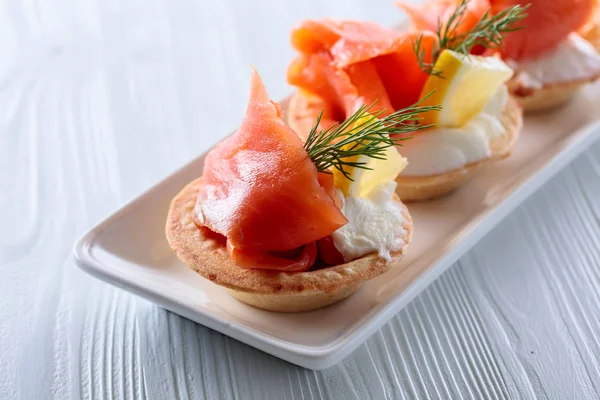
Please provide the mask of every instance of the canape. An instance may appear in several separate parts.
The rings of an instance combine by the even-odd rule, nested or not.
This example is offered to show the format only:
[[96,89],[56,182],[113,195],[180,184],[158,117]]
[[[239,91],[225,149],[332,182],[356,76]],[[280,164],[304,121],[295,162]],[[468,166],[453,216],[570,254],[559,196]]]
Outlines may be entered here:
[[495,48],[501,43],[501,31],[514,28],[523,17],[523,9],[519,7],[504,15],[486,17],[485,25],[464,30],[462,19],[467,9],[464,5],[454,9],[450,23],[433,32],[427,31],[398,32],[368,22],[323,20],[302,22],[292,33],[292,44],[300,54],[291,64],[288,70],[288,82],[297,87],[298,91],[291,99],[286,113],[289,124],[305,137],[316,114],[324,110],[324,126],[343,119],[360,104],[375,102],[376,107],[384,115],[406,106],[423,97],[424,105],[441,104],[443,110],[424,114],[423,122],[430,127],[415,134],[412,139],[403,144],[401,153],[409,162],[397,178],[397,192],[402,200],[407,202],[433,199],[446,195],[464,183],[480,166],[508,156],[516,142],[522,126],[522,109],[509,95],[505,84],[512,76],[513,70],[498,58],[470,55],[474,47]]
[[203,277],[225,288],[240,301],[265,310],[285,312],[308,311],[335,303],[356,291],[362,283],[387,271],[401,258],[410,242],[413,228],[409,212],[394,192],[396,176],[405,164],[395,147],[405,142],[393,139],[394,134],[412,132],[421,128],[414,121],[421,113],[440,108],[418,105],[384,116],[364,106],[340,124],[321,131],[318,117],[313,120],[313,127],[303,142],[297,134],[284,123],[278,104],[270,100],[258,73],[253,68],[250,100],[244,120],[239,129],[207,154],[201,177],[190,183],[172,200],[166,224],[166,236],[171,247],[182,261]]
[[[507,84],[511,93],[523,107],[525,111],[534,111],[550,109],[567,103],[580,87],[597,79],[600,75],[600,60],[597,23],[598,7],[598,0],[555,0],[551,1],[531,0],[472,0],[468,3],[466,12],[461,25],[461,29],[470,29],[487,15],[498,15],[518,5],[527,5],[527,16],[523,21],[523,29],[516,31],[503,33],[503,46],[498,49],[504,61],[515,70],[514,76]],[[436,30],[439,21],[445,22],[458,3],[466,3],[466,0],[433,0],[417,6],[402,2],[398,3],[408,14],[415,28],[421,29]]]

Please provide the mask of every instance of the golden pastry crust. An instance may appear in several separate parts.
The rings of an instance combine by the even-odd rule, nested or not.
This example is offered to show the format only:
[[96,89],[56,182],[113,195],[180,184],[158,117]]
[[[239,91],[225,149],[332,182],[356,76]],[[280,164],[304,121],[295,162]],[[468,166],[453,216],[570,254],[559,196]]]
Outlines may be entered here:
[[203,277],[217,284],[228,288],[235,297],[244,302],[268,310],[288,312],[304,311],[322,307],[347,297],[359,287],[361,283],[387,271],[401,258],[411,240],[412,232],[412,222],[408,210],[404,207],[406,222],[402,248],[392,253],[392,261],[388,262],[374,253],[348,263],[312,271],[291,273],[254,269],[244,269],[234,264],[223,245],[211,238],[206,237],[194,222],[194,210],[201,177],[186,186],[172,201],[167,218],[166,235],[169,244],[180,260]]
[[352,294],[359,288],[360,284],[343,286],[332,292],[302,292],[291,294],[259,294],[233,290],[229,289],[230,294],[237,299],[245,303],[264,310],[280,312],[301,312],[313,310],[333,304],[344,299]]
[[[409,177],[400,175],[396,180],[398,184],[396,192],[403,202],[410,202],[427,200],[441,197],[451,192],[465,182],[482,166],[491,161],[501,159],[509,155],[517,140],[522,127],[522,109],[510,96],[502,115],[501,121],[506,131],[504,135],[497,136],[491,141],[490,146],[492,153],[491,157],[442,174],[427,176]],[[301,137],[305,137],[312,126],[323,104],[319,98],[306,96],[297,92],[290,98],[286,110],[286,121]]]

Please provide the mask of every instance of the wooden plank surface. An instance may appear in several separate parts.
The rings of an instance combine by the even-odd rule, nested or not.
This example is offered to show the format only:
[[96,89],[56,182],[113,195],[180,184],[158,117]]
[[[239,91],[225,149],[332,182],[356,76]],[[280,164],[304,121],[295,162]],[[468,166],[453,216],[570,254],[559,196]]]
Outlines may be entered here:
[[75,240],[103,217],[209,147],[236,126],[243,115],[249,84],[249,64],[254,64],[262,74],[272,97],[281,99],[292,90],[285,84],[285,68],[294,55],[288,44],[289,28],[302,19],[327,16],[368,19],[392,26],[402,17],[390,0],[281,1],[273,0],[141,1],[3,1],[0,16],[0,240],[0,398],[45,399],[111,398],[268,399],[496,399],[600,399],[600,143],[591,148],[513,213],[417,299],[341,364],[321,372],[308,371],[284,362],[161,309],[83,274],[75,267],[70,251]]

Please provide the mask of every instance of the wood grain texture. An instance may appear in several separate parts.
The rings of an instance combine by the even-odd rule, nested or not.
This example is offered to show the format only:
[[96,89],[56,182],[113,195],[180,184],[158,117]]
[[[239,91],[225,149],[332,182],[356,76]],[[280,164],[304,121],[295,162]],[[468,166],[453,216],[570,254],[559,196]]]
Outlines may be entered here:
[[250,62],[258,67],[274,99],[290,93],[283,76],[293,53],[288,44],[289,27],[304,18],[329,16],[369,19],[391,26],[401,17],[390,0],[282,1],[271,0],[129,1],[24,0],[1,3],[0,36],[0,219],[0,399],[77,399],[81,398],[284,399],[598,399],[600,393],[600,143],[592,147],[505,220],[409,306],[342,363],[322,372],[313,372],[286,363],[95,280],[77,270],[70,255],[73,242],[99,220],[220,139],[239,123],[246,103]]

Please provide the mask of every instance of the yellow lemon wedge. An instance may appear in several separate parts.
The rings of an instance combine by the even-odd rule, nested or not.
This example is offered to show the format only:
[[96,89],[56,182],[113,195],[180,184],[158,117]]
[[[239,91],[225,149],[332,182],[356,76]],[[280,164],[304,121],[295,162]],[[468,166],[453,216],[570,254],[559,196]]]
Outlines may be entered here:
[[[350,176],[352,180],[348,179],[342,172],[333,167],[334,182],[334,186],[342,191],[345,196],[356,196],[365,198],[369,196],[370,192],[380,184],[394,180],[397,176],[407,165],[407,161],[398,151],[395,147],[390,147],[386,149],[383,159],[374,158],[363,155],[352,157],[346,161],[364,163],[361,167],[346,166],[344,170]],[[354,128],[365,121],[362,119],[355,123]],[[370,114],[362,118],[374,119],[375,117]]]
[[422,105],[442,105],[442,110],[438,112],[429,112],[424,114],[422,124],[434,124],[438,127],[460,127],[473,117],[482,111],[491,98],[504,83],[512,77],[513,70],[497,57],[467,56],[445,48],[440,54],[434,65],[434,70],[441,71],[441,76],[429,75],[421,94],[421,98],[433,91],[431,95],[423,101]]

